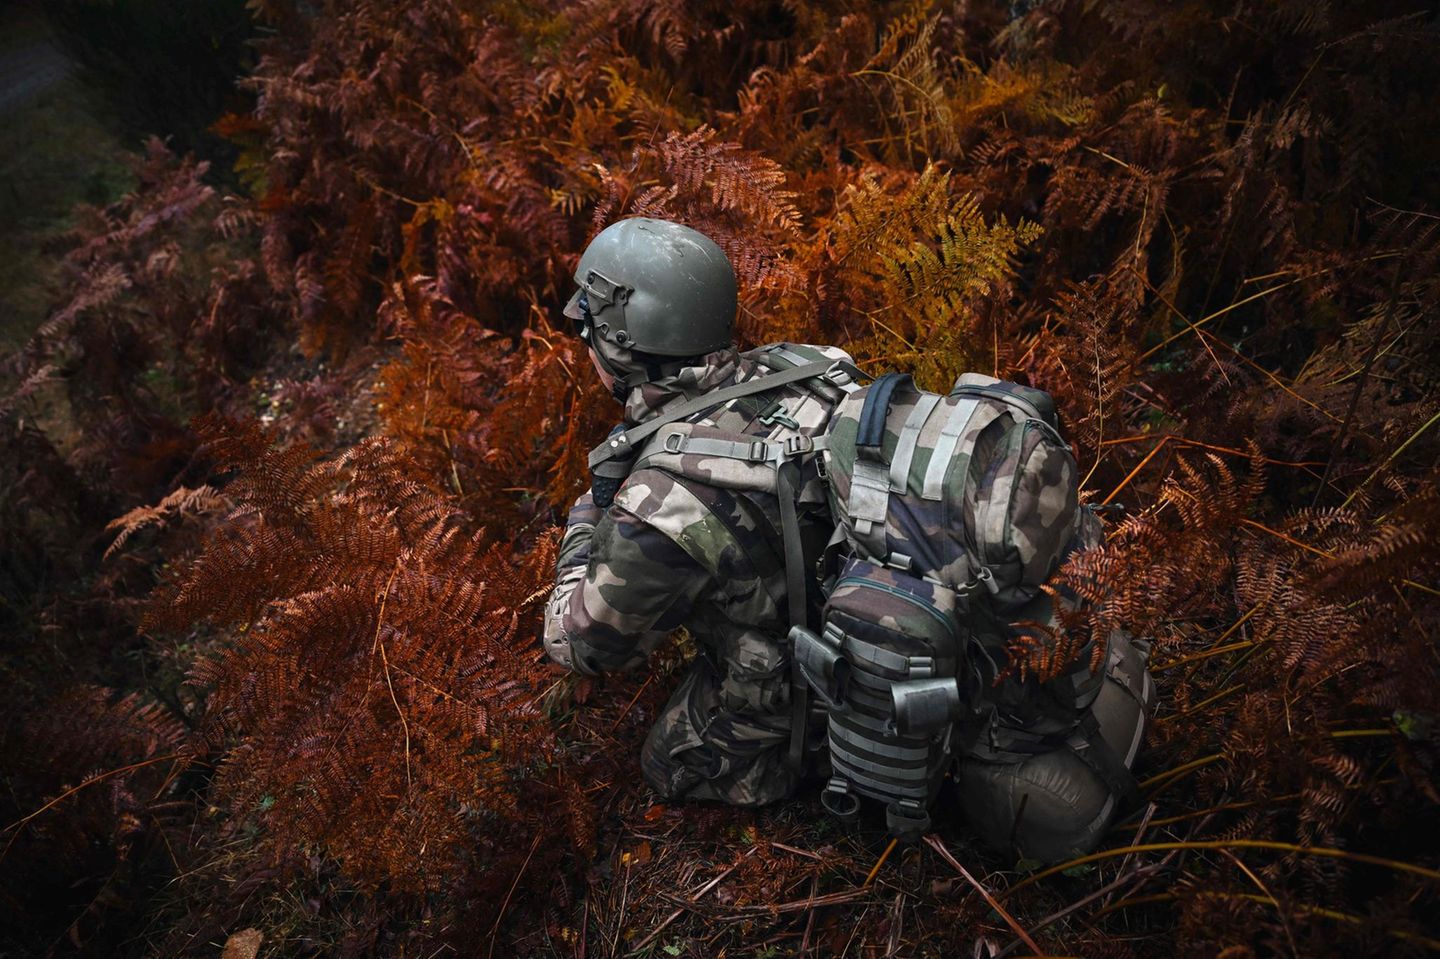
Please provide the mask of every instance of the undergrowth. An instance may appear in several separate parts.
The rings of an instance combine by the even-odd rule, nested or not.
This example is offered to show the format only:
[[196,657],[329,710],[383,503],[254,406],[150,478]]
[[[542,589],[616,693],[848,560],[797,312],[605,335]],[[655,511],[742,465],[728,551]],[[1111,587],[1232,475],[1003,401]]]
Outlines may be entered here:
[[[64,292],[32,341],[3,360],[0,579],[5,646],[4,934],[19,951],[205,955],[246,927],[266,935],[266,953],[573,955],[1098,955],[1402,954],[1437,950],[1437,628],[1440,204],[1433,176],[1436,24],[1422,3],[1116,2],[825,5],[801,0],[337,3],[260,0],[254,111],[216,119],[239,153],[235,196],[156,142],[136,166],[139,188],[117,204],[83,212],[63,254]],[[558,315],[579,250],[602,225],[635,213],[677,218],[715,236],[740,273],[742,346],[783,339],[841,344],[870,370],[905,369],[933,390],[974,369],[1044,388],[1054,394],[1093,503],[1109,506],[1107,540],[1061,573],[1089,602],[1061,636],[1016,641],[1015,668],[1052,673],[1091,635],[1120,626],[1152,639],[1160,711],[1138,769],[1146,802],[1094,856],[1050,870],[985,857],[954,815],[929,843],[891,849],[877,822],[843,830],[821,817],[813,792],[763,812],[655,805],[634,776],[639,745],[688,651],[683,636],[642,676],[580,681],[545,667],[535,638],[563,511],[585,485],[584,453],[617,414]]]

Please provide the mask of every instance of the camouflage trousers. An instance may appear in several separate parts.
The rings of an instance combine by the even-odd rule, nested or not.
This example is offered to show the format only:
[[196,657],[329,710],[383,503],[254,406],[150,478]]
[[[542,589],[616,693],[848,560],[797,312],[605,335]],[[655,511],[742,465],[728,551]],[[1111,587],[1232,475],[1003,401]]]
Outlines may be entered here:
[[785,760],[791,732],[787,704],[781,703],[775,712],[728,706],[721,694],[721,680],[714,666],[701,655],[652,728],[641,752],[642,772],[648,784],[665,800],[716,800],[739,806],[759,806],[789,797],[795,791],[799,778]]

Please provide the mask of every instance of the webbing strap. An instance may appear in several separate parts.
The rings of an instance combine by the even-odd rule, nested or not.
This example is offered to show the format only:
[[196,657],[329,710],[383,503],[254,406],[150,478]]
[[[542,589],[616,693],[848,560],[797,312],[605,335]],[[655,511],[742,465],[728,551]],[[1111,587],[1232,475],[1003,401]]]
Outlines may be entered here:
[[[782,533],[789,625],[808,627],[808,610],[804,556],[797,513],[798,483],[798,465],[792,460],[785,460],[777,466],[777,493]],[[787,759],[791,768],[798,773],[803,773],[804,748],[808,722],[808,695],[809,689],[798,656],[791,649],[791,733]]]
[[932,454],[924,479],[921,495],[924,500],[937,501],[941,499],[943,482],[960,439],[981,402],[975,398],[963,397],[952,409],[943,427]]
[[928,678],[934,674],[934,659],[929,656],[908,656],[845,633],[842,642],[844,651],[851,656],[880,668],[914,679]]
[[857,536],[863,541],[877,560],[882,562],[888,551],[885,547],[883,538],[876,543],[870,543],[875,526],[883,528],[888,510],[889,488],[888,472],[884,464],[873,463],[857,458],[852,469],[851,484],[847,511]]
[[789,348],[785,345],[778,344],[770,346],[765,352],[769,355],[776,357],[789,363],[793,366],[801,366],[814,361]]
[[653,434],[665,426],[700,412],[704,412],[735,399],[756,394],[821,375],[840,364],[824,360],[753,379],[709,392],[673,407],[656,417],[613,436],[590,451],[588,459],[591,468],[618,456],[628,456]]
[[1081,728],[1085,734],[1079,746],[1072,740],[1068,745],[1073,754],[1096,773],[1117,798],[1123,808],[1131,808],[1137,803],[1140,797],[1138,784],[1133,774],[1104,738],[1100,731],[1098,721],[1092,712],[1087,712],[1081,723]]
[[837,723],[830,726],[830,736],[855,749],[862,749],[876,756],[902,763],[917,763],[921,769],[929,765],[931,757],[930,749],[925,741],[916,739],[902,740],[888,733],[883,740],[874,736],[861,733],[842,724]]
[[919,435],[929,417],[942,398],[939,394],[926,393],[921,395],[908,417],[901,431],[889,475],[891,492],[903,493],[907,490],[907,479],[914,455],[919,443]]
[[642,450],[633,467],[638,468],[654,457],[665,454],[687,454],[736,460],[753,463],[778,463],[786,459],[828,449],[828,438],[801,434],[774,441],[759,439],[733,440],[711,437],[697,437],[675,424],[668,424]]
[[1045,418],[1035,406],[1028,401],[1010,392],[990,386],[968,385],[955,387],[951,395],[970,395],[986,397],[1009,405],[1018,410],[1044,430],[1061,446],[1068,449],[1068,444],[1050,421]]
[[871,385],[863,404],[859,417],[856,439],[857,455],[869,455],[881,460],[884,440],[884,429],[892,396],[896,388],[903,383],[912,382],[908,375],[897,373],[887,373],[876,379]]

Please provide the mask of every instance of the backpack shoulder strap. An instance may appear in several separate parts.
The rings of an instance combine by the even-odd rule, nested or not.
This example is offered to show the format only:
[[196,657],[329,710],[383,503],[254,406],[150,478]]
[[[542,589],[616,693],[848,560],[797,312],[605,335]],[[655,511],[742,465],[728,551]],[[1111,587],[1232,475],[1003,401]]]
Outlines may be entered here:
[[828,361],[817,361],[712,391],[675,406],[661,415],[613,435],[590,451],[588,459],[591,469],[613,458],[631,455],[646,440],[662,428],[672,423],[739,398],[756,394],[814,377],[823,376],[834,368],[850,373],[845,364]]

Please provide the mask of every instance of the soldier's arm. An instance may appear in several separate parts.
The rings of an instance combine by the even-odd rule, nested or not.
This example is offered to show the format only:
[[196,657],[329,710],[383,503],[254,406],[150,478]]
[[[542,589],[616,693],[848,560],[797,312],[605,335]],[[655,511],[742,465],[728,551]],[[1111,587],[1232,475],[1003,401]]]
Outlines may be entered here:
[[683,623],[695,599],[709,586],[710,574],[666,535],[616,504],[602,514],[586,496],[573,508],[557,564],[557,584],[546,607],[545,644],[550,657],[575,671],[590,674],[631,669],[643,662],[647,654],[672,630]]

